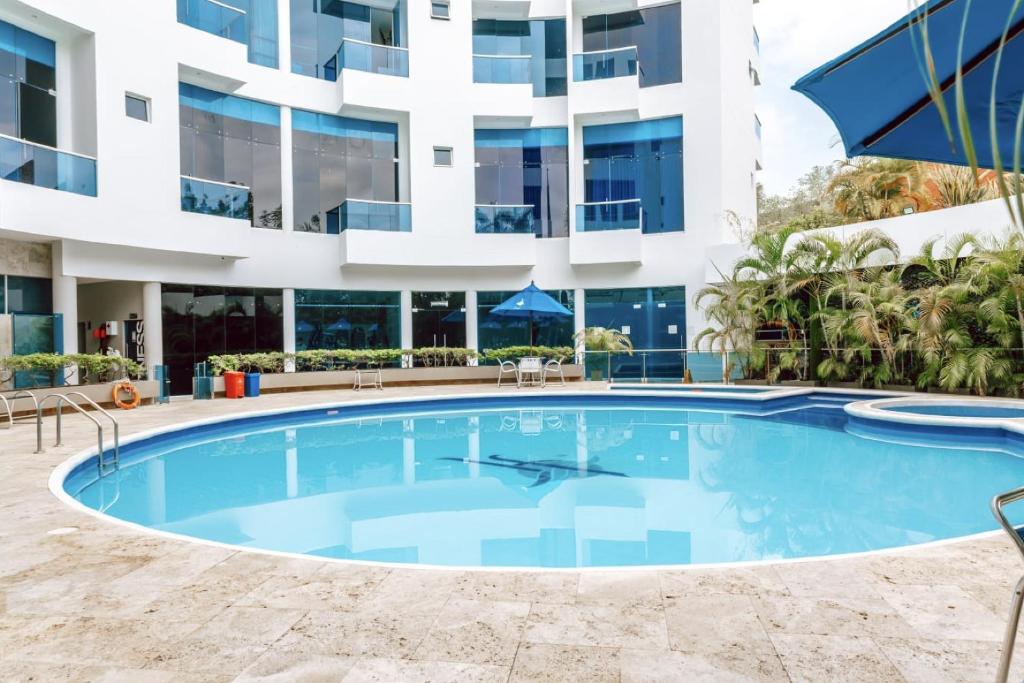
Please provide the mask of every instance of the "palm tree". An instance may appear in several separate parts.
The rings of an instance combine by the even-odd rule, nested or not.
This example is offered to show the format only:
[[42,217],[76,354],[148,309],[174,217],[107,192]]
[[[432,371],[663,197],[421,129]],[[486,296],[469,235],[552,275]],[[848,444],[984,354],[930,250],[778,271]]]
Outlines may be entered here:
[[851,222],[858,222],[898,216],[908,207],[917,208],[920,203],[921,177],[920,166],[914,161],[868,157],[859,158],[837,162],[837,171],[826,189],[832,197],[836,211]]
[[979,305],[979,310],[988,323],[988,330],[1005,348],[1017,344],[1024,348],[1024,236],[1016,232],[1008,234],[1004,239],[994,238],[984,241],[976,254],[980,280],[987,295]]
[[[868,380],[875,386],[894,383],[903,375],[897,365],[898,356],[909,348],[911,340],[911,315],[910,296],[904,288],[902,282],[902,268],[884,269],[871,269],[861,281],[852,281],[855,285],[848,295],[851,312],[848,319],[849,328],[870,355],[862,373],[862,383]],[[875,363],[874,352],[877,348],[882,363]]]
[[730,276],[722,276],[722,282],[702,288],[695,296],[695,305],[703,311],[711,325],[699,333],[694,340],[694,348],[699,350],[701,343],[706,340],[709,350],[718,350],[722,357],[723,365],[723,383],[729,383],[734,365],[729,357],[730,352],[738,353],[742,358],[749,358],[755,344],[758,319],[756,304],[760,297],[757,292],[757,283],[742,279],[735,270]]
[[738,261],[735,267],[734,278],[756,281],[760,285],[752,290],[760,295],[760,301],[754,306],[760,313],[761,323],[787,329],[802,322],[803,318],[799,300],[791,295],[799,288],[796,265],[801,254],[787,247],[789,239],[801,231],[794,227],[787,227],[774,232],[758,232],[751,237],[750,244],[753,254]]
[[598,351],[625,352],[632,356],[633,346],[630,338],[619,330],[600,327],[589,327],[577,332],[574,336],[574,342],[577,348],[581,347],[588,351]]

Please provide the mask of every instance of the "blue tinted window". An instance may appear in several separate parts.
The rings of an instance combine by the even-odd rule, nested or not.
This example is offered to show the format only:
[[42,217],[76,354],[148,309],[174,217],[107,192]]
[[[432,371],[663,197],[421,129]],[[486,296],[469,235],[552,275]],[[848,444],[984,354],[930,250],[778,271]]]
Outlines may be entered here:
[[178,22],[221,37],[247,45],[249,62],[273,68],[278,68],[278,33],[277,0],[177,0],[177,16]]
[[324,290],[295,290],[296,350],[319,349],[337,349],[398,348],[401,343],[400,327],[401,323],[400,302],[400,292],[348,291]]
[[682,82],[681,43],[681,18],[680,3],[612,14],[588,16],[583,19],[583,52],[590,52],[629,47],[637,48],[640,84],[643,87]]
[[398,127],[396,123],[364,120],[293,109],[293,186],[295,231],[337,233],[340,229],[340,207],[346,199],[353,199],[398,202]]
[[[587,327],[602,327],[619,330],[628,335],[636,351],[686,349],[686,292],[684,287],[663,287],[659,288],[645,288],[585,290],[585,323]],[[646,377],[682,379],[684,370],[683,354],[668,351],[660,351],[641,355],[614,354],[608,367],[608,359],[595,354],[593,359],[588,356],[587,369],[610,370],[611,378],[639,378],[645,370],[639,364],[646,363]]]
[[[254,227],[281,228],[280,133],[280,109],[275,106],[208,90],[190,84],[180,83],[179,90],[181,175],[193,180],[214,182],[181,182],[182,210],[250,218]],[[238,190],[236,186],[249,188],[246,206],[239,207]]]
[[0,79],[0,133],[10,136],[50,146],[56,146],[56,99],[52,91],[55,87],[55,42],[0,20],[0,72],[4,77]]
[[[475,82],[533,83],[535,97],[564,96],[567,91],[567,72],[565,19],[557,19],[522,21],[483,19],[473,21],[473,53],[478,56],[474,77]],[[508,62],[511,56],[527,56],[531,58],[528,63]]]
[[682,145],[682,118],[673,118],[583,127],[585,202],[610,202],[639,199],[642,207],[643,231],[649,233],[680,231],[684,228]]
[[[477,293],[478,319],[478,343],[481,350],[502,348],[512,346],[527,346],[530,342],[529,320],[490,315],[491,310],[517,293],[516,291],[504,291],[488,292],[482,291]],[[535,345],[544,346],[571,346],[574,332],[574,318],[560,317],[542,320],[535,320],[533,324],[533,340]],[[546,293],[570,310],[574,310],[574,290],[547,290]]]
[[[496,205],[510,207],[531,206],[535,233],[541,237],[567,237],[569,226],[567,128],[536,128],[531,129],[479,129],[475,131],[475,182],[476,202],[478,206]],[[477,225],[477,232],[503,232],[508,231],[488,226]],[[478,212],[478,221],[494,221],[494,214]]]
[[[13,314],[17,313],[32,314],[52,314],[52,284],[51,279],[19,276],[7,276],[7,287],[6,312]],[[0,275],[0,284],[2,284],[3,277]]]
[[[291,22],[292,72],[332,80],[337,77],[338,55],[344,38],[375,45],[401,47],[404,42],[401,29],[403,19],[399,5],[392,11],[340,0],[290,0]],[[356,62],[365,58],[367,69],[358,63],[349,67],[380,72],[391,70],[408,72],[406,55],[380,48],[348,56]]]

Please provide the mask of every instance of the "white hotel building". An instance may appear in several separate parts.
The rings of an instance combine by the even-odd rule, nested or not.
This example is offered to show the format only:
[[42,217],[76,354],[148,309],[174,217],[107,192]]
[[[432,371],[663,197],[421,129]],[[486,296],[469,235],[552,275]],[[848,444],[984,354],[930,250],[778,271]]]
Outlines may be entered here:
[[[707,247],[734,239],[733,224],[756,221],[755,177],[761,150],[753,96],[759,68],[751,0],[385,0],[3,0],[0,7],[0,352],[93,351],[106,344],[132,356],[140,353],[125,333],[144,320],[146,365],[169,365],[174,393],[189,393],[192,364],[213,353],[320,348],[494,347],[527,342],[525,329],[488,318],[489,308],[533,281],[571,308],[576,319],[540,329],[539,342],[566,344],[574,329],[595,325],[627,329],[637,348],[687,348],[704,325],[692,296],[705,282]],[[118,336],[96,339],[107,321],[117,322]]]

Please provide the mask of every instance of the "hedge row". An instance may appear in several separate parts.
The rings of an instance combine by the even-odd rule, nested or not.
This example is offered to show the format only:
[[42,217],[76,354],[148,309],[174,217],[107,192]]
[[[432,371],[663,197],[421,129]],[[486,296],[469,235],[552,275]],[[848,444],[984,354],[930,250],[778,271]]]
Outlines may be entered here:
[[132,360],[118,356],[109,356],[101,354],[70,354],[37,353],[33,354],[0,357],[0,368],[7,374],[17,372],[43,372],[51,374],[64,373],[76,367],[81,382],[89,379],[106,380],[119,379],[126,376],[140,377],[144,367]]
[[530,356],[565,359],[572,357],[573,351],[571,347],[516,346],[479,352],[466,348],[432,347],[408,350],[394,349],[364,349],[305,350],[294,353],[274,352],[261,353],[216,355],[209,358],[211,372],[217,376],[226,371],[277,373],[283,372],[286,364],[293,363],[297,371],[340,370],[358,367],[375,367],[400,364],[404,356],[412,357],[419,365],[426,367],[445,367],[466,366],[470,360],[481,359],[492,362]]

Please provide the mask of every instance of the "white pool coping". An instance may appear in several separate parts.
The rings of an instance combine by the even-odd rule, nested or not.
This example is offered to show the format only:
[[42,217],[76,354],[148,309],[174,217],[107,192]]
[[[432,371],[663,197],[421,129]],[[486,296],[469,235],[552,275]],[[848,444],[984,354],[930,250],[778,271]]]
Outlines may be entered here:
[[[548,567],[441,565],[337,558],[233,544],[158,529],[118,518],[83,504],[65,491],[63,483],[75,468],[97,455],[97,447],[90,447],[73,455],[54,468],[48,480],[49,491],[65,505],[103,521],[147,535],[238,551],[277,557],[344,564],[413,570],[469,572],[560,573],[680,571],[701,571],[826,561],[835,561],[912,552],[916,550],[996,537],[1004,533],[1001,529],[927,542],[859,552],[791,558],[771,558],[718,563],[576,567]],[[318,403],[291,407],[242,412],[188,421],[147,430],[127,436],[119,442],[122,446],[161,435],[198,427],[231,422],[241,419],[282,415],[320,410],[333,411],[347,408],[408,403],[430,403],[456,399],[470,401],[483,398],[509,398],[517,395],[505,392],[490,392],[478,394],[449,394],[427,397],[399,397],[339,402]],[[593,397],[595,393],[578,391],[529,395],[567,399]],[[884,392],[870,390],[834,389],[831,393],[877,395]],[[802,395],[819,392],[824,389],[799,387],[787,391],[786,395]],[[622,396],[651,397],[651,391],[622,391]],[[846,405],[873,405],[882,401],[864,401]],[[903,414],[872,408],[867,409],[876,413]],[[1024,401],[1015,401],[1014,406],[1024,406]],[[112,447],[112,442],[105,442],[104,449]],[[898,398],[881,400],[914,400]],[[1019,428],[1024,434],[1024,423]]]
[[908,395],[897,397],[853,402],[845,405],[844,409],[848,415],[861,419],[898,424],[909,424],[922,426],[985,429],[1000,429],[1017,434],[1024,434],[1024,418],[1011,418],[1001,417],[995,418],[956,416],[929,415],[891,410],[902,406],[955,405],[973,404],[1024,410],[1024,400],[1017,399],[940,395],[930,396]]

